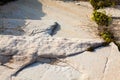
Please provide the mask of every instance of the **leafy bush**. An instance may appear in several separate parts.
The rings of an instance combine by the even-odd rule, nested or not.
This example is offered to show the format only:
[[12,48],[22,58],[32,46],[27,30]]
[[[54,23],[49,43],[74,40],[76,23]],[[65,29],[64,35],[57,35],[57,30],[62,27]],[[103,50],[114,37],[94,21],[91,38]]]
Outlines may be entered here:
[[109,31],[104,31],[100,33],[100,35],[105,41],[105,42],[109,43],[113,41],[115,40],[113,40],[114,38],[113,34]]
[[92,5],[95,10],[106,7],[110,6],[114,6],[115,4],[116,3],[110,0],[90,0],[91,5]]
[[92,18],[98,25],[103,26],[109,26],[110,22],[111,24],[112,18],[110,16],[106,15],[107,14],[103,12],[99,12],[95,10],[93,13],[93,17]]

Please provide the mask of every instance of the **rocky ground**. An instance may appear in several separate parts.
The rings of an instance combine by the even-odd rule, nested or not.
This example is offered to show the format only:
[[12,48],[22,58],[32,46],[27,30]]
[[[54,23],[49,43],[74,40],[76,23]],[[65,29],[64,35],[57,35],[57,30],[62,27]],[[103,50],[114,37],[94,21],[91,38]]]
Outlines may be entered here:
[[[18,1],[9,3],[9,4],[0,7],[0,65],[0,80],[120,80],[120,53],[117,47],[114,43],[110,43],[110,45],[105,47],[101,46],[103,41],[97,34],[97,26],[90,18],[92,13],[92,9],[91,5],[87,2],[80,2],[78,3],[66,1],[65,2],[61,1],[51,0],[20,0]],[[115,8],[106,8],[107,13],[111,13],[115,19],[111,27],[114,26],[113,30],[117,30],[115,34],[118,39],[119,37],[119,28],[120,22],[119,18],[120,16],[119,11],[120,13],[119,5]],[[89,46],[97,48],[92,52],[88,51]]]

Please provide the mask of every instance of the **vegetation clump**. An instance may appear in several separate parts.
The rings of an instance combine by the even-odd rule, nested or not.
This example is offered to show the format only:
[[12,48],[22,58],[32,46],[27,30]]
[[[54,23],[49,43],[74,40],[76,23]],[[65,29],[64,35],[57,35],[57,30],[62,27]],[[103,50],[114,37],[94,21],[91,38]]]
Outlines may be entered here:
[[[114,4],[115,3],[111,0],[90,0],[91,5],[93,6],[94,10],[92,18],[98,25],[98,29],[100,37],[102,37],[107,45],[111,42],[113,42],[118,46],[119,52],[120,50],[120,45],[117,41],[116,43],[116,38],[115,40],[114,35],[110,29],[109,25],[112,23],[112,19],[111,16],[106,15],[106,12],[100,12],[98,9],[110,6],[113,6]],[[88,48],[89,51],[93,51],[94,50],[93,47]]]
[[96,10],[93,12],[93,17],[92,18],[98,25],[102,26],[106,25],[104,26],[110,26],[108,25],[112,22],[112,18],[110,16],[106,15],[106,13],[104,12],[100,12]]
[[93,12],[93,17],[92,18],[98,25],[99,34],[105,41],[105,42],[109,43],[113,41],[114,37],[112,33],[109,29],[109,25],[111,24],[112,20],[113,19],[109,16],[105,14],[107,13],[103,12],[100,12],[96,10]]
[[90,0],[91,5],[92,5],[95,10],[106,7],[110,6],[114,6],[115,4],[115,2],[110,0]]
[[105,41],[105,42],[109,43],[114,41],[114,37],[112,33],[109,31],[103,31],[100,33],[99,34]]
[[93,17],[92,18],[98,25],[99,35],[104,39],[106,43],[109,43],[114,41],[114,38],[113,33],[108,29],[110,28],[109,25],[111,24],[112,20],[113,19],[109,16],[105,14],[107,13],[103,12],[100,12],[96,10],[93,12]]

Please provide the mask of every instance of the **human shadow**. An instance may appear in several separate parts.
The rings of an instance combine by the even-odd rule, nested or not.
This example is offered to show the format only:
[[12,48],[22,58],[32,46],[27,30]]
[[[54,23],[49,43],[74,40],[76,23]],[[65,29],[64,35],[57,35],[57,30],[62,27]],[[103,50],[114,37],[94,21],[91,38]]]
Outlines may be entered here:
[[21,28],[23,28],[29,24],[26,24],[26,20],[41,20],[41,18],[45,16],[45,14],[42,9],[42,3],[38,0],[16,0],[18,1],[7,3],[6,5],[0,6],[0,35],[12,35],[19,36],[24,34],[24,30]]
[[58,31],[61,30],[61,25],[56,22],[55,21],[55,25],[52,26],[53,28],[50,34],[51,36],[55,36],[53,35],[57,34]]

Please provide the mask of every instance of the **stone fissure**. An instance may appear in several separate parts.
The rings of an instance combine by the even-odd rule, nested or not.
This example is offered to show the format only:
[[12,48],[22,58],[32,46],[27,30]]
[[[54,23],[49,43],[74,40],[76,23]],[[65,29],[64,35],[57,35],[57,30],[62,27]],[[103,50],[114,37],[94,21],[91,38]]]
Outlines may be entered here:
[[[16,77],[19,74],[20,71],[24,70],[27,67],[37,62],[36,60],[38,60],[37,59],[33,61],[30,61],[30,63],[26,64],[25,65],[21,66],[21,68],[20,68],[11,75],[10,76],[9,80],[12,80],[12,77]],[[51,58],[50,56],[49,58],[41,57],[41,58],[44,58],[44,59],[55,59],[55,62],[57,60],[68,65],[69,66],[72,67],[74,70],[78,71],[79,73],[82,73],[77,69],[74,66],[71,65],[65,61],[61,60],[60,58],[57,57]],[[6,67],[13,69],[13,68],[10,67],[5,65]],[[40,57],[39,57],[40,58]]]
[[102,79],[100,80],[103,80],[104,79],[106,70],[108,66],[108,58],[106,58],[105,66],[104,66]]
[[106,60],[105,65],[103,70],[103,74],[105,74],[108,62],[108,57],[106,57]]
[[56,58],[57,60],[66,64],[70,66],[74,69],[80,73],[82,72],[78,71],[80,70],[74,67],[75,66],[69,65],[71,64],[66,61],[64,61],[58,58]]
[[111,54],[111,49],[110,52],[108,56],[107,58],[106,56],[106,60],[103,70],[103,76],[101,80],[103,80],[105,76],[106,70],[108,67],[109,58]]

